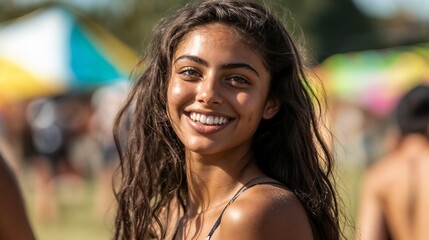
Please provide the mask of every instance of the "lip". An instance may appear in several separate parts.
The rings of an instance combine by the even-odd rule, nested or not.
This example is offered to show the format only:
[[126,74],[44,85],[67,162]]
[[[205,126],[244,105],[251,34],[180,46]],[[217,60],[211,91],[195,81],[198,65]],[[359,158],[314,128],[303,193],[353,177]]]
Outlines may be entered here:
[[[224,129],[233,121],[234,121],[234,118],[227,116],[226,115],[212,112],[191,111],[187,111],[186,111],[185,115],[188,123],[194,131],[195,131],[201,134],[212,134],[220,131]],[[203,114],[209,116],[216,116],[228,118],[229,120],[228,122],[224,124],[214,125],[208,125],[193,121],[190,117],[190,112],[193,112]]]

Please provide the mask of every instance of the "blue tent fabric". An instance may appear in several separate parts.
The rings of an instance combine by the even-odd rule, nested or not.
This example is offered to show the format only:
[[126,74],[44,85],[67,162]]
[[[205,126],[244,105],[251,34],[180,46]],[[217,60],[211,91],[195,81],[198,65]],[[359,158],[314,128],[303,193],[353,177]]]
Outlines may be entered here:
[[[4,77],[0,78],[0,83],[4,83],[0,92],[14,92],[17,98],[29,98],[41,95],[57,94],[68,92],[90,91],[102,86],[122,82],[130,82],[130,75],[138,60],[138,54],[94,21],[74,9],[61,5],[45,7],[15,19],[0,24],[0,67]],[[20,84],[37,87],[33,89],[15,87]],[[8,79],[15,79],[16,84],[9,84]]]
[[74,23],[71,29],[70,36],[70,65],[73,73],[76,78],[72,83],[71,89],[84,89],[111,83],[123,78],[128,78],[117,71],[117,70],[102,54],[84,32],[84,30],[78,23]]

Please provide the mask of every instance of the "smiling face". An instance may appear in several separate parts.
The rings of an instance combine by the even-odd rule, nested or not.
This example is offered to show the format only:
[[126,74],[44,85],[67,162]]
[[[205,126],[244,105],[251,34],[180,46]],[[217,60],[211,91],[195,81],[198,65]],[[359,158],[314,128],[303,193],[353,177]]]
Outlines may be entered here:
[[267,97],[269,88],[269,73],[263,63],[262,57],[249,47],[242,39],[239,33],[231,27],[219,24],[210,24],[198,28],[185,35],[174,53],[167,94],[167,105],[169,117],[175,131],[180,139],[189,151],[203,155],[226,153],[238,150],[244,153],[250,149],[253,136],[262,118],[269,119],[276,114],[278,107],[277,101],[269,101]]

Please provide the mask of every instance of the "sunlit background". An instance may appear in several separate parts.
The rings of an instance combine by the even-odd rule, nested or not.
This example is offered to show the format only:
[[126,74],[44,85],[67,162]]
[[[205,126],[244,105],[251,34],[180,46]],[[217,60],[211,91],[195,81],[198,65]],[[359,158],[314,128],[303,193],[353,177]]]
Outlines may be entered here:
[[[110,239],[114,207],[111,189],[111,177],[117,161],[111,138],[112,120],[128,89],[130,74],[149,39],[155,23],[163,16],[185,4],[185,0],[68,0],[58,1],[36,0],[0,0],[0,149],[16,173],[22,188],[30,219],[38,239]],[[329,112],[326,118],[336,138],[333,145],[339,164],[336,172],[340,184],[339,189],[344,202],[343,209],[351,223],[344,230],[349,237],[353,236],[361,177],[365,168],[389,150],[392,124],[392,114],[399,98],[408,90],[419,83],[429,81],[429,0],[280,0],[266,1],[285,21],[293,34],[306,51],[306,59],[323,82],[328,94]]]

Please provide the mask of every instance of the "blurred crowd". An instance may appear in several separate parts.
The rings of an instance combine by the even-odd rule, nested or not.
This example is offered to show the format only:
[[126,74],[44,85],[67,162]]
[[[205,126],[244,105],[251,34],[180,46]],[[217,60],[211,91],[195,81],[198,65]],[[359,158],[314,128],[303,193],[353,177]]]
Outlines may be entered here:
[[66,184],[68,188],[79,187],[84,181],[93,180],[96,184],[97,197],[96,212],[102,216],[111,205],[113,199],[112,186],[112,176],[118,162],[118,158],[112,134],[113,124],[115,116],[126,96],[128,89],[128,83],[120,83],[102,87],[92,92],[76,93],[66,93],[62,95],[36,98],[26,101],[4,103],[0,105],[0,151],[9,165],[19,178],[28,180],[35,192],[35,213],[37,220],[47,222],[55,220],[58,213],[57,204],[55,193],[57,186]]
[[[120,83],[102,87],[90,92],[76,93],[67,93],[60,95],[35,98],[25,101],[7,102],[0,104],[0,152],[8,164],[20,179],[24,179],[34,190],[34,216],[38,222],[47,223],[55,221],[58,216],[58,201],[56,193],[59,187],[71,189],[82,187],[87,180],[95,183],[96,201],[94,213],[103,218],[113,205],[112,177],[119,161],[112,133],[114,120],[128,93],[129,83]],[[351,166],[378,166],[385,155],[395,151],[403,140],[395,118],[396,111],[387,116],[380,117],[353,103],[329,99],[329,126],[334,136],[333,149],[340,164]],[[359,217],[361,219],[370,213],[364,200],[372,195],[367,193],[368,185],[362,185]],[[366,224],[360,223],[355,227],[359,239],[377,239],[378,235],[374,238],[368,237],[361,233],[371,233]],[[385,220],[373,216],[368,218],[379,222],[376,234],[386,234],[378,230],[388,225]],[[418,114],[428,113],[427,101],[424,106],[418,109]],[[376,175],[374,182],[378,182],[389,178]],[[407,171],[414,177],[417,170]],[[407,103],[404,108],[411,109],[411,105]],[[399,183],[395,183],[393,188],[398,189]],[[388,174],[384,167],[381,172]],[[368,186],[376,186],[371,181]],[[416,156],[422,155],[421,149]],[[365,177],[362,182],[368,182]],[[391,177],[396,175],[389,173]]]

